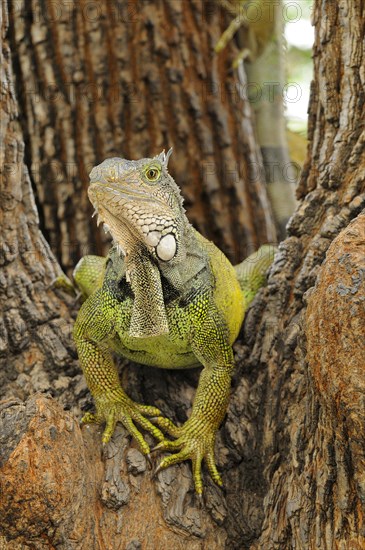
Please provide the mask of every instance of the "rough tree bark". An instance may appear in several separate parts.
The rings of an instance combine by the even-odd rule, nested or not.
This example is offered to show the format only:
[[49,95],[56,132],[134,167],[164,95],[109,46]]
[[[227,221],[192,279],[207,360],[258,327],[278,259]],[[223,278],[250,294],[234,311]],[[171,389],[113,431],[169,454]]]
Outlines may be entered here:
[[247,99],[241,96],[231,64],[236,52],[233,45],[218,57],[213,51],[225,25],[225,12],[215,2],[183,2],[171,0],[128,2],[103,0],[99,2],[60,0],[49,2],[42,0],[18,0],[11,4],[11,38],[18,95],[21,99],[23,128],[27,146],[27,162],[34,185],[43,228],[49,243],[65,268],[73,268],[80,256],[88,252],[105,253],[110,244],[90,221],[92,209],[87,197],[88,174],[94,165],[111,156],[130,158],[148,157],[172,146],[174,151],[170,166],[183,191],[190,220],[206,235],[214,240],[233,260],[238,261],[262,243],[275,241],[275,231],[268,204],[260,155],[254,137],[251,114]]
[[[171,468],[152,481],[148,466],[120,427],[101,459],[98,428],[80,429],[73,413],[90,402],[80,374],[75,372],[69,337],[63,331],[71,318],[63,302],[46,285],[53,275],[52,257],[37,229],[22,151],[21,137],[12,90],[8,49],[3,50],[5,95],[3,100],[5,159],[10,168],[2,177],[2,226],[7,245],[2,252],[3,273],[0,286],[5,323],[1,327],[2,370],[8,395],[18,397],[3,403],[1,412],[0,481],[0,526],[3,548],[164,548],[301,549],[359,549],[365,546],[364,505],[365,377],[361,344],[365,327],[364,298],[365,196],[364,73],[365,59],[362,41],[365,16],[361,2],[321,0],[315,3],[314,79],[311,96],[308,158],[298,190],[299,207],[291,220],[288,237],[281,245],[267,285],[251,307],[244,326],[243,340],[235,345],[237,364],[229,409],[217,441],[217,454],[225,485],[224,493],[207,482],[205,506],[199,510],[194,500],[189,465]],[[126,389],[134,399],[157,405],[172,419],[184,421],[198,372],[167,373],[134,365],[124,374]],[[23,402],[24,397],[35,389],[56,392],[56,398],[39,394]],[[42,245],[40,262],[28,261],[27,253]],[[64,412],[63,403],[74,410]]]
[[308,157],[298,189],[299,206],[288,227],[289,237],[281,246],[269,284],[269,297],[264,302],[265,310],[250,359],[253,367],[258,360],[265,370],[266,380],[261,392],[260,414],[263,418],[259,451],[265,465],[264,478],[267,484],[264,502],[264,519],[259,539],[253,548],[342,548],[365,548],[364,515],[364,384],[365,378],[363,348],[365,319],[364,312],[364,213],[359,214],[365,205],[365,152],[364,111],[365,55],[363,42],[365,15],[363,3],[318,1],[314,4],[313,19],[315,25],[314,70],[309,112],[309,142]]

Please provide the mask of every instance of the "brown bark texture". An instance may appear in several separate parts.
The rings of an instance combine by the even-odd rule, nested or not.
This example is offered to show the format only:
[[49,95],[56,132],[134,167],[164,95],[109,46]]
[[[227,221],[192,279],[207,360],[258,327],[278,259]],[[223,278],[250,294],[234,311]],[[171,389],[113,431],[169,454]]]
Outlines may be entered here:
[[169,166],[182,189],[189,218],[201,232],[216,242],[235,261],[240,260],[260,244],[275,241],[275,231],[268,204],[259,149],[255,141],[249,104],[231,66],[235,53],[233,45],[219,56],[214,53],[214,47],[226,25],[227,15],[215,2],[163,0],[156,2],[65,0],[18,0],[11,4],[11,34],[17,90],[21,103],[24,134],[27,147],[27,159],[41,217],[41,228],[64,268],[70,270],[85,253],[106,253],[110,243],[91,220],[92,209],[86,193],[90,169],[108,157],[140,158],[153,156],[172,146],[175,150]]
[[[153,478],[148,465],[122,427],[118,427],[111,443],[101,452],[99,427],[80,428],[77,419],[92,403],[77,365],[70,335],[74,301],[49,286],[59,269],[38,228],[18,117],[6,31],[8,24],[5,4],[2,8],[1,187],[0,213],[3,242],[1,250],[1,308],[0,344],[2,401],[0,413],[0,548],[125,549],[215,548],[244,549],[360,549],[365,547],[364,394],[365,377],[363,356],[364,314],[365,185],[364,76],[365,59],[362,42],[365,16],[363,3],[316,1],[313,16],[316,29],[314,52],[314,79],[311,92],[308,157],[298,189],[299,207],[290,221],[288,238],[281,243],[265,289],[260,292],[246,316],[241,338],[235,346],[237,364],[227,416],[218,434],[216,452],[225,487],[222,492],[204,475],[206,488],[203,505],[195,501],[189,464],[172,467]],[[122,372],[123,384],[132,399],[155,405],[174,421],[183,422],[189,412],[199,370],[171,373],[130,364]],[[105,139],[100,128],[94,138]]]

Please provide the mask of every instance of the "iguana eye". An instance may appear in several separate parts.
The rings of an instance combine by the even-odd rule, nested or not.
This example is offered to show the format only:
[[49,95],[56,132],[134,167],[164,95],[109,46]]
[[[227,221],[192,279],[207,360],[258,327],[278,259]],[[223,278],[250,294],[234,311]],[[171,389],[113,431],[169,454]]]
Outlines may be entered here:
[[161,169],[157,166],[150,166],[146,169],[145,174],[145,175],[148,181],[152,182],[156,182],[159,178],[161,174]]

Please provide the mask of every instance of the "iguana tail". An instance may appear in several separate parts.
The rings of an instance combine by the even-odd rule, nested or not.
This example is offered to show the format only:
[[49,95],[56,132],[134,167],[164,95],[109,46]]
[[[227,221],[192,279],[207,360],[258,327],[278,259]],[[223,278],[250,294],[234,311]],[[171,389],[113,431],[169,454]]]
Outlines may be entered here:
[[259,289],[265,282],[267,270],[272,264],[275,253],[277,249],[272,245],[267,245],[262,246],[256,251],[235,267],[238,280],[245,299],[245,307],[247,307],[253,299]]

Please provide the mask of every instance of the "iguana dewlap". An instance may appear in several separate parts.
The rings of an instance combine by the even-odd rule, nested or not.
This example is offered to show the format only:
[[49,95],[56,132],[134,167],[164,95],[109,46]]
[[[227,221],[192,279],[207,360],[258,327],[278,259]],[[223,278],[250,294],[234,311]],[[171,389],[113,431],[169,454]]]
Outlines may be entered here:
[[[117,158],[107,159],[93,169],[90,175],[89,197],[98,215],[98,219],[111,234],[114,244],[107,258],[87,256],[81,260],[75,270],[75,280],[86,298],[79,313],[73,330],[81,365],[96,405],[96,414],[86,414],[83,422],[106,422],[102,442],[109,441],[117,421],[121,422],[138,443],[142,453],[147,454],[151,451],[138,428],[144,429],[159,441],[157,449],[174,452],[162,460],[159,469],[190,459],[192,463],[195,488],[198,493],[202,492],[201,466],[203,460],[217,485],[222,484],[214,459],[214,443],[217,430],[225,414],[229,398],[231,375],[234,367],[232,345],[238,334],[247,306],[264,280],[265,273],[272,261],[274,249],[266,245],[235,269],[215,245],[204,238],[191,226],[185,214],[179,188],[167,170],[168,154],[163,153],[154,158],[133,161]],[[122,389],[112,356],[113,352],[147,365],[165,368],[184,368],[203,365],[190,419],[180,428],[162,416],[157,408],[134,403]],[[166,439],[164,433],[174,439]]]

